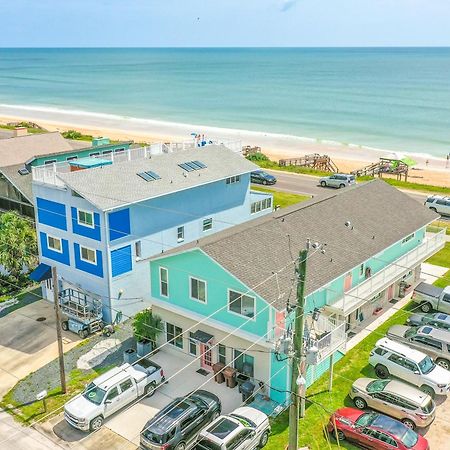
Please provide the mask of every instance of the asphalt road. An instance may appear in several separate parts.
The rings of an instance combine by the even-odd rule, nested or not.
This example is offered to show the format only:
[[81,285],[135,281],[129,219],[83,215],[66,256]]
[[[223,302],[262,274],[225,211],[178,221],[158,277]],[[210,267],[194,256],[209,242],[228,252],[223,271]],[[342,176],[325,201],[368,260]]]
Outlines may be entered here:
[[[318,178],[313,176],[305,175],[276,171],[266,170],[268,172],[277,177],[277,182],[275,186],[268,186],[281,191],[314,196],[322,194],[330,190],[334,190],[334,188],[322,188],[318,183]],[[425,201],[427,194],[412,192],[404,192],[421,203]]]

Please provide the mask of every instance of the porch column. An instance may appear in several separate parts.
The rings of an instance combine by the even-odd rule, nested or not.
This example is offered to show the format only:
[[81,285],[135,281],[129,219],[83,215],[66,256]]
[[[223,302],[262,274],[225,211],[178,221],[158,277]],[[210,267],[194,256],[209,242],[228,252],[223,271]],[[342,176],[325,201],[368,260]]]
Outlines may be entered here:
[[330,357],[329,375],[329,379],[328,390],[331,391],[332,391],[333,379],[334,355],[334,353],[332,353]]

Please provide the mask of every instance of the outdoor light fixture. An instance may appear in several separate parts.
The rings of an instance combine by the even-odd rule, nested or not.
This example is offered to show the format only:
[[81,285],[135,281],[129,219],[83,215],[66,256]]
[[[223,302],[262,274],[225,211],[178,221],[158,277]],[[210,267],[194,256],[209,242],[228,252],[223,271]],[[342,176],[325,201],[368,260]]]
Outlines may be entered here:
[[317,308],[315,308],[312,315],[312,319],[313,321],[317,321],[320,315],[320,310]]
[[296,381],[297,386],[302,387],[306,386],[306,381],[304,377],[300,375],[299,375]]
[[124,292],[124,291],[123,289],[119,289],[118,294],[118,299],[119,301],[122,296]]

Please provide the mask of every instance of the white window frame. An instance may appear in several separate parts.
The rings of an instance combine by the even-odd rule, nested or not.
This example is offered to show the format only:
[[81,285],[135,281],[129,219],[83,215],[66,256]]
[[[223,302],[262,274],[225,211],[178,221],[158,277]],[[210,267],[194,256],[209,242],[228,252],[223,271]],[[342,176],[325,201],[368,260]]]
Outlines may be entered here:
[[[184,242],[185,239],[184,234],[184,226],[180,226],[178,227],[177,228],[177,243]],[[181,234],[180,232],[181,230]]]
[[[196,301],[202,304],[207,304],[207,281],[191,276],[189,278],[189,296],[191,300]],[[193,297],[192,292],[192,281],[194,280],[198,282],[204,283],[205,287],[205,299],[204,301],[200,299]]]
[[415,233],[413,233],[409,235],[402,239],[401,244],[403,245],[415,238]]
[[[97,254],[95,249],[89,247],[83,246],[80,245],[79,250],[79,256],[81,261],[94,265],[97,265]],[[85,249],[94,253],[94,261],[92,261],[83,257],[82,252],[83,249]]]
[[55,159],[51,159],[53,160],[46,160],[44,161],[44,165],[49,165],[54,164],[58,161]]
[[[62,254],[63,253],[62,240],[63,239],[53,236],[47,234],[47,247],[48,249]],[[52,239],[60,242],[60,248],[59,250],[51,246],[50,245],[50,239]]]
[[66,161],[71,161],[79,159],[77,158],[79,157],[75,155],[73,156],[68,157],[67,156]]
[[[210,231],[213,227],[213,219],[212,217],[210,218],[203,219],[202,226],[203,233],[204,232]],[[209,228],[205,228],[205,223],[206,221],[210,221],[210,225]]]
[[240,181],[240,175],[235,175],[237,176],[234,176],[226,178],[226,184],[232,184],[239,183]]
[[[248,294],[245,294],[237,290],[228,288],[227,291],[227,308],[228,312],[235,315],[248,320],[256,321],[256,314],[257,316],[256,309],[256,297],[253,296]],[[254,311],[253,317],[250,317],[245,315],[231,310],[230,307],[231,302],[230,301],[230,292],[232,291],[243,296],[245,296],[253,299],[254,309],[253,307]]]
[[89,154],[89,157],[93,157],[100,156],[100,152],[93,152]]
[[[159,284],[160,296],[167,298],[169,297],[169,292],[170,294],[169,287],[169,272],[167,268],[166,267],[160,266],[159,269]],[[166,271],[166,275],[167,281],[166,280],[167,288],[167,295],[163,294],[162,291],[162,279],[161,274],[162,270],[164,270]]]
[[[93,229],[95,228],[94,216],[94,212],[92,211],[77,209],[77,221],[78,225]],[[89,214],[92,216],[92,225],[91,225],[80,220],[80,213]]]
[[[193,356],[197,356],[198,354],[198,343],[191,337],[195,334],[191,332],[189,332],[189,337],[188,348],[189,354]],[[191,345],[194,345],[195,347],[195,352],[192,352],[191,349]]]
[[251,203],[251,214],[256,214],[267,209],[273,208],[272,207],[272,200],[270,197],[266,197],[268,198]]

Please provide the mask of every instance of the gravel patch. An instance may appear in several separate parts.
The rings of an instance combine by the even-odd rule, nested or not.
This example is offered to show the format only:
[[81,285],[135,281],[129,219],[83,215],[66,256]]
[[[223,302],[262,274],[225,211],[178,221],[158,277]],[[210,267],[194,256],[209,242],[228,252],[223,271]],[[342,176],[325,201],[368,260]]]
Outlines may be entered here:
[[[135,341],[133,336],[131,320],[122,323],[110,339],[102,335],[96,335],[81,343],[76,347],[65,353],[64,357],[66,376],[69,376],[70,372],[76,369],[80,370],[84,373],[94,373],[95,369],[112,365],[119,365],[123,363],[123,352],[130,347],[135,348]],[[51,362],[30,375],[16,385],[14,389],[13,396],[14,400],[20,404],[32,402],[36,400],[36,394],[44,390],[49,391],[59,387],[60,383],[58,358]],[[105,341],[110,341],[112,340],[117,341],[118,345],[114,348],[110,347],[107,351],[107,355],[96,363],[94,367],[86,370],[77,368],[77,362],[86,358],[86,354],[91,351],[94,347],[101,347]]]

